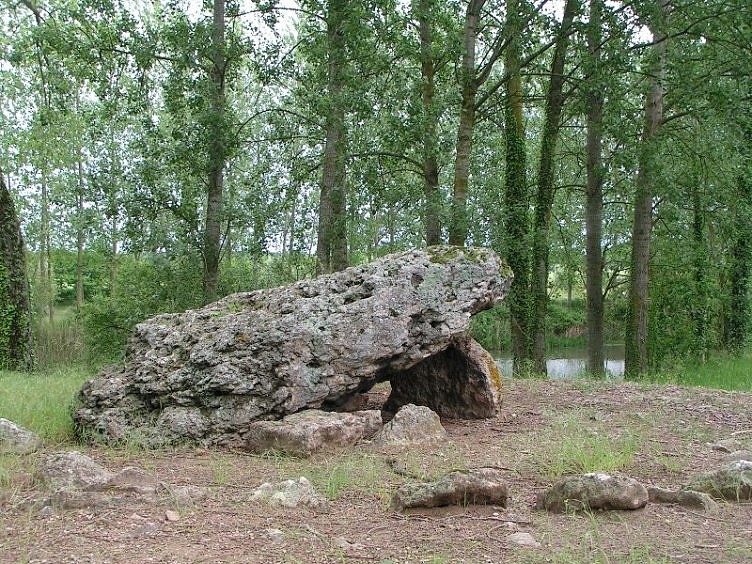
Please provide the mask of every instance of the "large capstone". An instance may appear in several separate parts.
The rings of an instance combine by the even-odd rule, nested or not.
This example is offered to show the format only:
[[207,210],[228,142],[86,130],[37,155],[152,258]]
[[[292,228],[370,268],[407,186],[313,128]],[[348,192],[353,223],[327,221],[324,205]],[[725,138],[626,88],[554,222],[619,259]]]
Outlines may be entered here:
[[232,295],[200,309],[157,316],[136,326],[127,347],[125,364],[108,368],[83,386],[74,418],[83,435],[97,435],[109,441],[135,438],[151,446],[186,440],[217,444],[241,444],[251,421],[276,420],[307,408],[337,411],[358,394],[383,381],[390,381],[395,391],[387,406],[395,411],[406,402],[429,406],[443,416],[469,418],[495,416],[499,405],[501,384],[493,359],[467,335],[471,315],[494,305],[506,295],[513,276],[495,253],[484,248],[434,247],[424,250],[390,255],[371,263],[283,287]]

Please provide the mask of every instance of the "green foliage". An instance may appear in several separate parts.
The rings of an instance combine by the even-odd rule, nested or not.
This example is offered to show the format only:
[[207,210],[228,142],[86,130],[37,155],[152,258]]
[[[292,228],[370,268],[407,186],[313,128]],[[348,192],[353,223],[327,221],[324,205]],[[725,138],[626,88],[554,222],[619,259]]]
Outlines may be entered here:
[[0,396],[0,417],[6,418],[38,434],[43,440],[54,443],[67,442],[73,440],[73,423],[70,416],[70,409],[73,404],[74,398],[83,383],[93,375],[89,370],[78,367],[70,367],[46,372],[24,373],[5,371],[0,371],[0,388],[3,392]]
[[201,285],[201,266],[194,261],[181,257],[170,259],[159,255],[139,260],[133,257],[121,257],[113,290],[110,295],[99,295],[83,306],[82,315],[88,360],[96,363],[116,361],[122,357],[127,338],[136,324],[159,313],[183,311],[200,305],[202,300]]
[[471,318],[470,327],[471,335],[486,349],[492,351],[500,351],[509,347],[509,309],[504,305],[497,305],[491,309],[478,313]]

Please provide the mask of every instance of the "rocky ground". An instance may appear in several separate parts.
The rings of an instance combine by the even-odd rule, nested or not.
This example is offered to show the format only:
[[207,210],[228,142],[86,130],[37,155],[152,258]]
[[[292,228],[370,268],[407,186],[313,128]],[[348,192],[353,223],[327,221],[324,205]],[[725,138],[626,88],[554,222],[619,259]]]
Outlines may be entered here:
[[[492,420],[444,421],[449,439],[432,447],[388,449],[365,445],[300,459],[272,451],[262,455],[195,448],[143,451],[134,446],[117,449],[74,445],[50,446],[27,456],[0,456],[0,562],[390,562],[394,563],[433,562],[752,562],[752,502],[721,502],[716,510],[709,512],[666,504],[649,504],[642,510],[553,514],[533,509],[536,496],[562,475],[588,469],[619,470],[647,485],[679,487],[697,473],[721,467],[732,450],[752,449],[752,394],[584,381],[552,382],[531,380],[507,382],[502,416]],[[169,484],[152,495],[125,492],[113,502],[78,508],[61,498],[44,508],[38,502],[49,495],[34,477],[46,455],[63,450],[81,450],[114,473],[128,466],[140,469],[149,482]],[[505,474],[510,494],[508,506],[467,506],[399,512],[390,509],[392,494],[402,484],[439,477],[452,470],[463,470],[492,465]],[[263,482],[304,477],[329,500],[328,508],[275,508],[251,499],[254,489]],[[384,390],[371,393],[374,404],[384,399]]]

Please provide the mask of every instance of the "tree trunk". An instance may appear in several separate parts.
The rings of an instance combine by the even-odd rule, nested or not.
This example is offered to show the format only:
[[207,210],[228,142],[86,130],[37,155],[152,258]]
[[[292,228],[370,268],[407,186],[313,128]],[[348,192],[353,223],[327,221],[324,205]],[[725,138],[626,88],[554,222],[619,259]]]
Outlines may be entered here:
[[77,200],[76,243],[77,251],[76,274],[76,307],[79,311],[84,302],[83,267],[84,242],[85,238],[84,229],[84,194],[85,188],[84,183],[83,158],[79,150],[77,165],[78,183]]
[[5,183],[2,171],[0,171],[0,370],[31,370],[34,364],[28,277],[27,279],[25,250],[19,221],[11,195]]
[[[653,48],[653,60],[649,70],[650,88],[645,101],[645,120],[639,154],[632,234],[631,265],[629,297],[625,344],[625,376],[633,378],[648,373],[648,304],[650,241],[652,226],[652,203],[656,177],[658,173],[657,136],[663,117],[663,85],[665,74],[667,38],[662,26],[657,26],[653,23],[652,28],[655,41]],[[657,17],[665,17],[669,0],[657,0],[662,13]]]
[[[750,177],[749,156],[745,168],[738,174],[736,185],[736,197],[734,202],[733,235],[730,252],[729,285],[729,304],[727,316],[727,328],[725,340],[725,346],[732,353],[740,353],[746,344],[749,332],[750,322],[750,306],[749,301],[750,279],[752,272],[752,234],[750,234],[750,224],[752,224],[752,181]],[[752,135],[748,134],[747,143],[752,142]]]
[[586,224],[586,315],[588,338],[587,346],[588,372],[595,376],[603,376],[605,372],[605,356],[603,286],[603,252],[601,244],[602,236],[603,192],[602,133],[604,96],[601,86],[601,44],[602,40],[601,23],[602,0],[590,0],[590,15],[587,33],[588,55],[588,83],[586,87],[587,127],[586,155],[586,202],[585,206]]
[[548,298],[549,242],[549,234],[554,193],[554,158],[558,141],[564,97],[563,92],[565,59],[573,20],[579,0],[566,0],[561,26],[557,37],[551,70],[549,87],[546,100],[535,210],[531,282],[532,306],[530,328],[533,344],[532,352],[534,369],[540,373],[546,374],[545,345],[545,322]]
[[707,336],[708,303],[709,297],[706,272],[708,268],[708,249],[705,234],[705,221],[701,195],[698,183],[693,183],[691,197],[693,212],[693,254],[694,286],[692,312],[694,341],[692,349],[697,362],[704,364],[707,359],[707,351],[708,347]]
[[526,167],[526,151],[522,104],[523,96],[520,73],[519,20],[517,0],[510,0],[507,5],[507,26],[510,39],[505,53],[506,71],[509,77],[507,84],[507,98],[505,110],[506,162],[505,189],[503,201],[504,225],[503,243],[506,259],[515,275],[506,301],[510,310],[513,364],[513,374],[518,375],[529,371],[530,348],[529,343],[529,257],[528,237],[529,233],[528,198]]
[[423,174],[425,205],[424,217],[426,245],[439,245],[441,236],[440,214],[441,210],[441,195],[439,191],[439,176],[437,156],[437,140],[438,118],[434,100],[435,92],[435,61],[433,53],[433,41],[431,21],[430,17],[432,12],[433,3],[429,0],[417,0],[417,7],[419,27],[421,71],[422,79],[422,112]]
[[347,267],[347,227],[346,204],[346,170],[345,81],[344,74],[346,62],[344,27],[349,6],[348,0],[332,0],[329,4],[327,19],[328,73],[327,95],[329,107],[326,118],[326,138],[324,150],[320,194],[318,240],[317,244],[318,272],[323,273],[341,270]]
[[449,245],[465,245],[468,233],[467,204],[468,187],[471,159],[472,142],[475,119],[475,99],[478,87],[475,64],[475,51],[481,10],[485,4],[485,0],[470,0],[466,12],[463,40],[462,67],[460,71],[461,93],[462,97],[457,137],[452,205],[451,211],[452,215],[449,227]]
[[225,32],[225,0],[213,0],[213,9],[211,83],[210,110],[213,116],[210,132],[208,183],[203,249],[204,268],[203,281],[203,297],[205,304],[216,300],[221,256],[221,233],[224,193],[224,169],[226,158],[224,123],[225,103],[225,83],[226,59],[224,54]]
[[48,179],[46,169],[46,165],[42,164],[40,200],[41,214],[41,224],[39,238],[39,263],[40,283],[41,291],[39,297],[39,313],[47,313],[48,319],[50,323],[54,322],[55,307],[54,304],[54,292],[52,272],[50,242],[50,231],[49,192]]

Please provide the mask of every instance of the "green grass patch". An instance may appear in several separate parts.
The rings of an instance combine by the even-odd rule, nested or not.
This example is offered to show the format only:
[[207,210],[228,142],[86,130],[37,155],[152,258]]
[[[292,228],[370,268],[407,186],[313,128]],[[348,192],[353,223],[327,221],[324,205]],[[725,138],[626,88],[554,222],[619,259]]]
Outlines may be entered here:
[[551,437],[547,448],[542,449],[536,457],[540,461],[537,465],[543,477],[550,480],[556,480],[565,475],[593,472],[602,472],[607,473],[623,470],[632,463],[640,442],[638,436],[630,432],[623,433],[614,437],[604,430],[582,428],[581,419],[569,418],[562,423],[560,434]]
[[666,383],[689,386],[696,386],[734,391],[752,391],[752,356],[748,353],[740,357],[728,356],[720,356],[712,358],[704,364],[698,365],[677,365],[670,370],[650,376],[650,381],[656,383]]
[[69,367],[57,370],[30,374],[17,372],[0,371],[0,416],[36,433],[44,440],[50,442],[65,442],[73,439],[73,425],[70,412],[75,396],[83,383],[93,375],[86,369],[75,367]]

